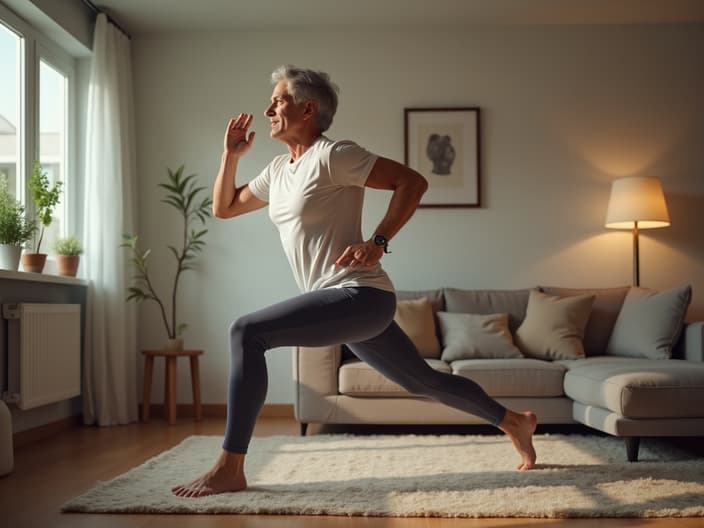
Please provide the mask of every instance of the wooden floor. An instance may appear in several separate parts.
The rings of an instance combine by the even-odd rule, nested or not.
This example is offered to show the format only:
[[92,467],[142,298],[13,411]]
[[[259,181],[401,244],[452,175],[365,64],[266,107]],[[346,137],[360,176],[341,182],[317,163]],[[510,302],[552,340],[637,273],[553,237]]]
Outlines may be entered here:
[[[704,526],[704,519],[585,519],[563,520],[533,519],[436,519],[414,518],[361,518],[310,516],[218,515],[184,515],[62,514],[59,509],[65,501],[90,489],[97,481],[111,479],[178,443],[191,434],[223,434],[224,419],[206,418],[203,422],[195,423],[187,418],[179,418],[176,425],[170,426],[157,419],[150,423],[104,428],[79,426],[17,449],[15,453],[15,469],[11,475],[0,479],[0,526],[4,528],[42,527],[55,528],[126,528],[237,527],[260,528],[264,527],[281,528],[355,527],[370,528],[388,527],[431,528],[460,527],[502,527],[550,528],[557,527],[581,528],[646,526],[653,528],[691,528]],[[257,424],[255,435],[299,434],[298,424],[291,419],[267,418]],[[312,427],[308,434],[315,434],[319,429]]]

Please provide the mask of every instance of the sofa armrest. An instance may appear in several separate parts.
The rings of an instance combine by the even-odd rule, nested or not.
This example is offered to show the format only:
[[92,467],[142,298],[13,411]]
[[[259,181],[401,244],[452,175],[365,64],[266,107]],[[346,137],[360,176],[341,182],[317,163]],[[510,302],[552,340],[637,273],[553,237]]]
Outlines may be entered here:
[[682,356],[684,360],[704,362],[704,322],[693,322],[685,325],[683,332],[684,334],[682,338],[683,344],[683,351]]
[[335,345],[322,347],[295,347],[293,351],[293,374],[294,380],[296,416],[300,417],[300,411],[313,407],[319,407],[326,396],[338,396],[338,373],[341,363],[341,345]]

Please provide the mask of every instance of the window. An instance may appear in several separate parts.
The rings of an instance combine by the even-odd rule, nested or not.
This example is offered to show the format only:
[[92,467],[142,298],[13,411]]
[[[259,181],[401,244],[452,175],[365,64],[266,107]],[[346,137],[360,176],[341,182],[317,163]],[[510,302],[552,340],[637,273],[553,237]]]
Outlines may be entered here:
[[0,79],[3,79],[0,83],[0,175],[7,178],[10,191],[14,191],[16,197],[22,197],[22,183],[20,166],[21,156],[20,142],[21,136],[21,95],[23,91],[22,86],[22,38],[0,22]]
[[[68,76],[41,58],[39,72],[39,160],[42,170],[47,174],[51,187],[58,181],[66,182],[68,125],[67,116],[68,96]],[[65,188],[61,200],[54,211],[54,217],[51,225],[46,229],[42,245],[43,251],[51,246],[55,240],[67,234],[67,210],[68,192]]]
[[53,222],[45,232],[40,251],[51,255],[51,245],[57,238],[77,233],[70,231],[77,223],[79,212],[71,200],[75,185],[73,174],[75,145],[73,140],[74,116],[74,81],[75,61],[59,47],[27,24],[4,6],[0,4],[0,174],[7,176],[10,188],[31,214],[34,205],[27,188],[34,162],[38,161],[47,175],[52,186],[57,181],[63,181],[61,200],[54,212]]

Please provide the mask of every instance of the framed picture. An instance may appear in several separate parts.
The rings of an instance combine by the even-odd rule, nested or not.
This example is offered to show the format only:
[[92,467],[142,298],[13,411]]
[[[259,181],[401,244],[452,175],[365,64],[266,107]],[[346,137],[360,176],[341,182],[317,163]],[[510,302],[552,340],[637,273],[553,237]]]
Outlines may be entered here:
[[407,166],[417,171],[427,179],[429,186],[418,207],[480,207],[480,109],[476,107],[468,108],[408,108],[404,110],[405,134],[405,162]]

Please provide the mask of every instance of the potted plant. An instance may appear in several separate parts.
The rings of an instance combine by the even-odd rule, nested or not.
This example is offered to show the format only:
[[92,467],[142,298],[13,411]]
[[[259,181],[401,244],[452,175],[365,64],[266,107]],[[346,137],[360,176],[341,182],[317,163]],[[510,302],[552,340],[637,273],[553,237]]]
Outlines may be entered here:
[[44,267],[47,255],[40,252],[45,228],[52,224],[54,209],[59,202],[62,184],[59,180],[51,187],[46,173],[41,168],[40,164],[35,161],[29,183],[29,189],[34,202],[34,222],[38,229],[34,233],[32,248],[34,252],[27,252],[22,255],[22,264],[25,271],[41,273]]
[[10,194],[6,176],[1,176],[0,181],[0,268],[14,271],[18,270],[23,245],[31,239],[36,229],[35,224],[25,216],[25,210],[21,203]]
[[56,240],[53,245],[53,249],[57,256],[57,270],[59,275],[75,277],[77,273],[79,262],[83,249],[78,239],[74,236],[62,238]]
[[177,297],[179,281],[182,273],[191,269],[196,256],[203,248],[205,244],[203,238],[208,229],[197,230],[192,227],[196,222],[204,225],[210,216],[212,201],[208,197],[201,199],[197,196],[206,187],[195,187],[194,174],[183,177],[184,166],[182,165],[174,172],[168,168],[168,182],[157,184],[168,192],[161,201],[174,207],[183,219],[182,244],[179,249],[169,244],[168,248],[176,260],[176,270],[171,291],[171,306],[170,317],[167,317],[167,308],[161,297],[157,294],[149,275],[148,260],[151,250],[142,251],[138,246],[138,237],[127,234],[123,235],[122,247],[128,249],[132,255],[131,260],[137,270],[133,278],[133,285],[129,287],[127,300],[139,302],[150,299],[158,304],[168,338],[165,349],[182,349],[183,345],[182,335],[187,325],[183,323],[178,323],[177,314]]

